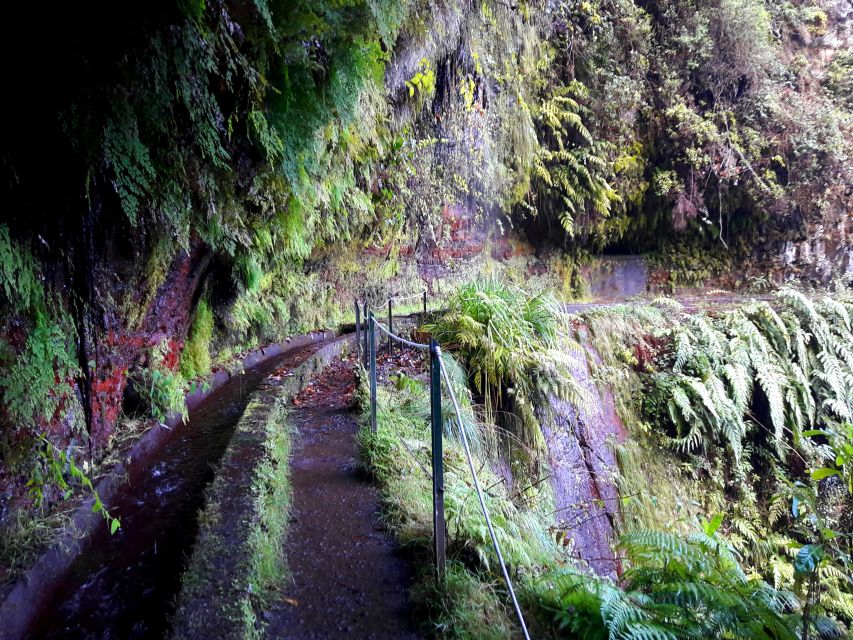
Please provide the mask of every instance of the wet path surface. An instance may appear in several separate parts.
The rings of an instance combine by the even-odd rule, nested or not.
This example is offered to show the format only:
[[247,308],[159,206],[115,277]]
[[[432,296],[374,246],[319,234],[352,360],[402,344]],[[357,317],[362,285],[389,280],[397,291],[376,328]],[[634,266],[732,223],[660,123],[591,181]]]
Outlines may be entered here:
[[204,490],[213,477],[215,467],[221,458],[253,391],[271,373],[300,363],[324,343],[319,341],[308,346],[290,350],[231,379],[216,390],[191,413],[187,425],[178,428],[149,465],[132,477],[116,498],[113,513],[121,518],[123,528],[114,536],[109,536],[103,526],[94,538],[91,547],[78,557],[52,601],[42,612],[29,638],[122,639],[160,638],[167,636],[183,567],[196,536],[198,511],[202,507]]
[[272,638],[310,640],[330,638],[393,639],[405,640],[419,638],[411,618],[408,594],[411,577],[409,563],[401,555],[396,544],[380,524],[378,515],[379,497],[375,488],[358,474],[355,435],[358,428],[350,408],[354,381],[351,361],[336,361],[297,398],[291,421],[296,429],[291,475],[293,507],[286,549],[287,560],[293,582],[286,590],[282,606],[268,615],[268,636]]

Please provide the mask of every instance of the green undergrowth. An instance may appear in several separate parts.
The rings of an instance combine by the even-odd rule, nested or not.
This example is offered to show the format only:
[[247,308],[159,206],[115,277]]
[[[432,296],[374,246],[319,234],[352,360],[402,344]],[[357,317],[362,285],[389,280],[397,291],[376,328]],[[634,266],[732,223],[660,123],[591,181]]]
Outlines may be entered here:
[[427,603],[431,626],[435,636],[443,638],[461,638],[483,640],[501,640],[518,636],[520,631],[511,609],[507,606],[505,590],[493,580],[467,568],[463,561],[449,560],[444,584],[439,587],[430,567],[422,567],[418,582],[413,590],[412,597],[416,602]]
[[[263,637],[263,623],[259,613],[271,605],[287,581],[288,571],[283,551],[291,505],[291,492],[289,462],[292,439],[292,428],[288,420],[288,395],[274,398],[256,398],[251,401],[241,419],[218,476],[207,493],[205,506],[199,520],[200,533],[188,570],[184,573],[173,631],[173,638],[199,638],[208,633],[224,638],[245,639]],[[245,469],[238,450],[245,446],[259,448],[252,468]],[[247,485],[245,495],[235,496],[233,487]],[[249,474],[248,483],[238,476]]]
[[617,478],[621,498],[622,531],[659,529],[689,533],[704,514],[725,511],[725,497],[722,486],[698,479],[669,446],[659,428],[646,414],[650,403],[663,400],[647,375],[653,369],[659,352],[671,338],[673,314],[682,312],[680,305],[671,299],[662,298],[651,304],[626,304],[585,311],[574,333],[578,342],[586,345],[589,369],[598,388],[607,390],[612,394],[615,410],[630,436],[615,448],[620,471]]
[[736,552],[726,540],[715,534],[721,521],[715,520],[688,536],[659,532],[637,532],[624,535],[617,544],[627,568],[618,585],[608,579],[592,577],[569,571],[551,573],[545,579],[552,589],[540,591],[545,599],[541,605],[554,611],[556,631],[563,637],[589,639],[679,640],[683,639],[724,638],[732,640],[797,640],[798,610],[799,604],[793,593],[776,589],[758,576],[745,572]]
[[849,500],[851,391],[851,301],[844,296],[812,298],[792,289],[783,289],[768,301],[747,301],[705,311],[687,312],[673,301],[659,301],[654,307],[628,306],[587,312],[582,315],[578,335],[596,352],[589,362],[599,385],[610,389],[630,436],[617,447],[623,532],[654,528],[685,533],[710,514],[720,514],[720,531],[735,551],[746,573],[796,595],[795,609],[808,619],[811,637],[833,637],[852,623]]
[[[801,610],[797,595],[769,582],[742,564],[736,549],[720,531],[722,515],[703,523],[694,517],[689,533],[657,531],[636,529],[621,536],[616,543],[627,571],[618,583],[609,578],[593,576],[573,565],[549,535],[547,509],[525,508],[515,503],[518,496],[508,496],[487,455],[474,460],[481,483],[486,489],[488,507],[530,631],[536,638],[582,638],[616,640],[623,638],[649,638],[657,640],[716,637],[752,639],[794,640]],[[378,389],[377,432],[370,432],[368,406],[364,403],[363,426],[359,434],[362,462],[381,486],[386,523],[402,545],[409,548],[418,565],[418,578],[411,594],[431,634],[443,638],[520,638],[520,630],[506,590],[498,572],[485,525],[464,465],[460,444],[452,435],[445,438],[446,513],[448,530],[448,568],[443,584],[436,581],[432,564],[432,499],[429,469],[429,424],[419,397],[427,392],[423,385],[414,382]],[[816,623],[827,631],[818,637],[833,638],[834,622],[822,616]]]
[[12,518],[0,528],[0,564],[5,570],[0,579],[0,594],[5,593],[5,589],[16,581],[23,573],[56,538],[59,532],[73,527],[72,513],[67,510],[48,513],[27,513],[22,510],[14,511]]
[[[372,434],[369,427],[369,402],[363,402],[363,426],[359,433],[360,450],[363,465],[375,478],[382,490],[385,520],[400,543],[412,550],[420,565],[418,583],[412,592],[417,604],[424,612],[430,631],[442,638],[514,638],[519,632],[475,492],[460,441],[452,435],[444,440],[445,502],[448,533],[448,574],[444,585],[438,587],[431,569],[432,511],[432,482],[427,474],[430,468],[430,432],[427,409],[420,398],[428,393],[422,384],[416,383],[403,390],[387,386],[378,389],[377,432]],[[545,508],[529,509],[515,503],[488,458],[479,456],[474,461],[498,540],[517,587],[522,589],[544,571],[561,563],[561,554],[543,522]]]
[[[666,241],[660,248],[648,255],[649,266],[666,272],[666,283],[673,294],[678,286],[700,286],[711,280],[736,272],[736,251],[731,251],[721,245],[713,245],[707,246],[696,243]],[[733,284],[739,287],[747,283],[737,277]]]
[[148,350],[148,366],[131,375],[131,380],[143,403],[144,408],[147,414],[159,423],[166,423],[172,415],[178,415],[184,422],[189,418],[185,400],[186,382],[180,371],[175,370],[169,366],[169,361],[173,356],[169,342],[165,338]]

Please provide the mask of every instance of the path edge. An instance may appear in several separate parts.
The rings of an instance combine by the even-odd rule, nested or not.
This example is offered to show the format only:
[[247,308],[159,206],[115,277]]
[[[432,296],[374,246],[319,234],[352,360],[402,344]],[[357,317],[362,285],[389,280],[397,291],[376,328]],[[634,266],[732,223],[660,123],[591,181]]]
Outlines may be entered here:
[[293,398],[320,372],[336,358],[348,353],[354,342],[353,336],[347,336],[321,347],[276,384],[269,379],[254,392],[227,448],[213,482],[206,490],[204,504],[199,519],[199,529],[191,557],[184,572],[172,625],[171,637],[175,640],[190,640],[211,638],[236,639],[263,637],[264,621],[258,618],[257,610],[267,597],[261,567],[280,573],[284,571],[283,558],[271,556],[270,549],[281,550],[286,536],[286,522],[291,500],[289,482],[289,456],[291,427],[288,422],[288,408]]

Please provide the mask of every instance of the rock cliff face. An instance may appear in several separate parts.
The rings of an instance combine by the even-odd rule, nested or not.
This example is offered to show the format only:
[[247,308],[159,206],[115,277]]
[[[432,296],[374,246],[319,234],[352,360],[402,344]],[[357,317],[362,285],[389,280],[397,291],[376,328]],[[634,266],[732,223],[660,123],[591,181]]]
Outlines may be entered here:
[[620,522],[620,498],[617,486],[619,470],[614,447],[624,440],[627,434],[616,412],[612,395],[607,389],[599,390],[590,373],[587,357],[596,357],[587,346],[573,350],[573,376],[587,393],[591,402],[585,406],[576,406],[554,397],[549,398],[549,407],[540,408],[539,415],[548,451],[548,462],[552,476],[551,482],[554,493],[555,515],[555,528],[571,546],[572,553],[598,574],[616,578],[622,569],[612,547]]
[[[850,170],[851,146],[847,144],[847,166],[836,174],[827,177],[833,185],[823,194],[807,189],[796,195],[794,200],[801,214],[800,223],[789,228],[788,237],[775,243],[771,250],[779,259],[791,278],[804,278],[816,283],[825,283],[839,277],[853,284],[853,174]],[[824,13],[817,28],[802,27],[788,37],[782,53],[782,60],[786,65],[803,67],[797,89],[805,95],[818,96],[829,87],[830,91],[842,91],[843,84],[839,84],[837,74],[847,75],[847,95],[839,95],[839,100],[848,107],[853,106],[849,92],[853,76],[853,4],[848,0],[823,0],[820,5]],[[853,136],[853,130],[848,120],[847,137]]]
[[[61,357],[30,342],[44,317],[59,317],[77,367],[66,381],[86,416],[84,430],[68,410],[41,415],[0,412],[3,440],[17,448],[45,428],[59,445],[80,444],[95,452],[109,443],[130,378],[150,368],[150,351],[162,345],[162,368],[176,374],[200,299],[213,311],[213,339],[199,348],[229,353],[339,320],[355,298],[431,289],[478,272],[479,264],[541,252],[639,252],[686,244],[703,263],[711,250],[735,257],[719,270],[742,274],[746,260],[757,272],[820,283],[853,276],[853,183],[850,69],[853,7],[848,0],[668,2],[463,3],[451,0],[266,5],[213,0],[206,3],[176,3],[167,11],[126,9],[109,39],[98,38],[102,4],[42,15],[24,6],[22,45],[7,39],[3,55],[13,60],[39,37],[51,43],[16,68],[11,81],[29,100],[16,103],[0,155],[0,197],[8,214],[0,225],[11,240],[0,247],[0,340],[0,390],[9,407],[10,371],[42,352],[59,377]],[[30,289],[16,290],[23,254],[33,258],[28,271],[50,304],[30,308]],[[41,79],[56,59],[64,63],[56,84]],[[46,175],[43,149],[55,149],[52,169]]]
[[145,304],[141,319],[135,326],[115,311],[108,311],[103,316],[103,326],[96,329],[97,340],[93,341],[94,352],[89,354],[92,366],[90,370],[91,388],[89,392],[92,413],[91,440],[94,448],[100,449],[108,443],[122,409],[123,399],[129,382],[128,373],[147,365],[146,354],[159,345],[165,345],[162,365],[170,371],[177,372],[194,307],[198,299],[211,257],[210,252],[197,242],[189,252],[180,251],[171,262],[167,276],[147,305],[137,298],[137,304]]

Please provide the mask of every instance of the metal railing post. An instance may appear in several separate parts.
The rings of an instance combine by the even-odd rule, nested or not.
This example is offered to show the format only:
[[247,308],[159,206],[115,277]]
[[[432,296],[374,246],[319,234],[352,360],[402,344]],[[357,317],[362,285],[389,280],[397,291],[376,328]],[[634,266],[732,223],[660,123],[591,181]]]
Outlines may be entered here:
[[427,312],[427,293],[426,288],[423,292],[423,319],[425,319]]
[[[390,297],[388,300],[388,330],[390,335],[393,332],[392,317],[392,300]],[[391,337],[389,334],[388,338],[388,348],[389,356],[393,351],[393,342]]]
[[367,300],[365,298],[364,305],[364,309],[363,316],[365,325],[364,328],[364,349],[363,353],[364,357],[364,366],[367,367],[369,363],[368,359],[369,357],[369,339],[368,335],[369,323],[368,317],[369,313]]
[[432,452],[433,504],[434,534],[434,546],[436,569],[438,579],[443,580],[446,569],[446,527],[444,503],[443,441],[443,429],[441,403],[441,379],[440,350],[434,338],[430,340],[430,384]]
[[361,329],[360,306],[358,300],[355,300],[354,304],[355,310],[355,320],[356,342],[356,358],[357,362],[361,363]]
[[377,382],[376,355],[375,320],[372,312],[369,312],[368,328],[369,336],[369,356],[371,407],[371,429],[374,434],[377,430]]

